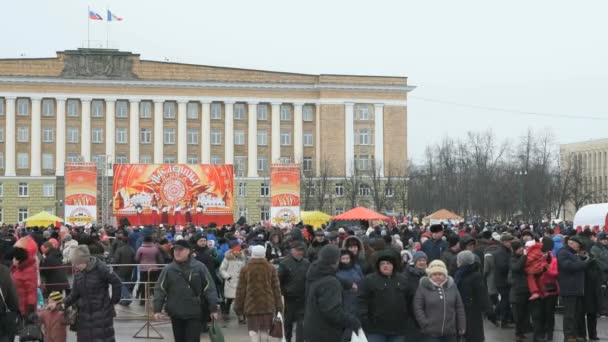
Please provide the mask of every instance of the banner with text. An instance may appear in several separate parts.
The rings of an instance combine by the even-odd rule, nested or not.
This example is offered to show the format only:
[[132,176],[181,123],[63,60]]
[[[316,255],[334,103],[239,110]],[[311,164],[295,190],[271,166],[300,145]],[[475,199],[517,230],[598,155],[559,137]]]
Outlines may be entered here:
[[65,223],[74,226],[83,226],[95,223],[97,215],[97,163],[65,163]]
[[273,164],[271,167],[271,220],[273,224],[280,225],[291,225],[299,222],[300,218],[300,164]]
[[115,164],[113,172],[113,211],[118,220],[126,218],[134,225],[160,224],[181,225],[192,223],[201,225],[213,222],[219,225],[233,223],[233,165],[200,165],[172,164],[155,165],[141,164]]

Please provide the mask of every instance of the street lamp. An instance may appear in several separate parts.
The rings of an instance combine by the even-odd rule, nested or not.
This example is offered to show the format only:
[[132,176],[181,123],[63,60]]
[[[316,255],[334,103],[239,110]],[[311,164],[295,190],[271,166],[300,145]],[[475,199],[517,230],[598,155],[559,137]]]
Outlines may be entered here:
[[515,171],[515,175],[519,178],[520,188],[519,204],[522,217],[523,217],[524,211],[524,201],[523,176],[527,176],[527,170],[521,170],[519,171]]

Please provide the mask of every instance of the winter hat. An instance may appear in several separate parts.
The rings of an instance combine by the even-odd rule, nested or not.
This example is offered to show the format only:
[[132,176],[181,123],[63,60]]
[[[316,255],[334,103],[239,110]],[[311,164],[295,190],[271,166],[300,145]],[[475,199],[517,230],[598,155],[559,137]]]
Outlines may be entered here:
[[332,265],[338,263],[338,261],[340,257],[340,249],[336,246],[332,244],[329,244],[321,248],[318,254],[318,258],[320,263]]
[[324,231],[321,229],[319,229],[315,231],[314,235],[317,236],[324,236]]
[[260,259],[265,258],[266,253],[266,249],[262,246],[260,245],[256,245],[251,248],[251,257],[255,259]]
[[412,261],[412,254],[407,250],[403,250],[399,253],[401,254],[402,261],[404,265],[408,264],[411,259]]
[[89,249],[87,245],[78,245],[72,252],[72,265],[76,265],[89,263],[88,262],[90,257],[90,253]]
[[460,243],[460,238],[456,235],[451,235],[447,238],[448,246],[451,248],[455,246]]
[[446,266],[444,262],[438,259],[435,260],[431,262],[426,270],[427,275],[430,276],[433,274],[439,273],[443,274],[447,277],[448,276],[448,272]]
[[59,249],[59,243],[56,238],[52,238],[47,241],[52,244],[52,245],[55,249]]
[[50,293],[49,297],[48,297],[50,301],[57,303],[61,303],[63,300],[63,295],[62,293],[57,291],[54,291]]
[[514,240],[514,238],[510,233],[506,232],[501,235],[500,240],[501,242],[510,241]]
[[520,241],[516,240],[517,241],[513,241],[511,245],[513,253],[514,252],[518,250],[518,249],[522,247],[522,245]]
[[468,250],[465,250],[457,254],[457,263],[458,267],[464,266],[471,265],[475,262],[475,256],[472,252]]
[[542,250],[543,252],[552,251],[555,245],[555,243],[553,240],[553,239],[545,237],[541,241],[543,245]]
[[443,225],[439,224],[435,224],[430,226],[430,232],[433,233],[441,232],[445,229],[443,229]]
[[604,240],[608,239],[608,234],[604,233],[606,232],[602,232],[598,234],[597,235],[597,239],[598,241],[603,240]]
[[414,253],[412,259],[414,264],[416,264],[418,260],[423,259],[427,260],[428,262],[428,257],[425,252],[421,251],[418,251]]
[[341,234],[345,234],[346,232],[344,228],[342,227],[341,226],[338,230],[338,233]]
[[500,233],[496,232],[493,232],[491,237],[492,237],[493,240],[497,241],[501,241],[501,237]]
[[527,241],[525,244],[525,249],[527,249],[536,244],[537,242],[534,240],[529,240],[531,241]]
[[175,239],[177,240],[174,242],[173,246],[174,250],[176,248],[191,249],[191,245],[185,240],[183,238],[181,239]]

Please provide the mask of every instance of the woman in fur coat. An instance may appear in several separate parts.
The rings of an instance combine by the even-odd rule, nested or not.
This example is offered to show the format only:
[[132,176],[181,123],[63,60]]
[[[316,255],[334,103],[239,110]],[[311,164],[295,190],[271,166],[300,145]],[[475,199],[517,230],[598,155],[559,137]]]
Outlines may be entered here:
[[225,320],[229,320],[230,308],[233,301],[236,296],[237,287],[239,282],[239,278],[241,270],[245,265],[245,259],[241,250],[241,246],[238,245],[233,247],[225,253],[225,255],[219,270],[220,275],[224,281],[224,296],[225,300],[222,306],[222,314]]

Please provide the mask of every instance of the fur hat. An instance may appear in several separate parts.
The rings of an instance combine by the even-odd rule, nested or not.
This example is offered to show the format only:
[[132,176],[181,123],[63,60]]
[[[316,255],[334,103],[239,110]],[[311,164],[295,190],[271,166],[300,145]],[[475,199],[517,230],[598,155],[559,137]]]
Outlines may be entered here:
[[421,251],[418,251],[414,253],[412,259],[414,264],[416,264],[418,260],[423,259],[427,260],[428,262],[428,257],[425,252]]
[[264,246],[258,245],[251,247],[251,258],[258,259],[260,259],[265,258],[266,254],[266,248],[265,250]]
[[89,249],[87,245],[78,245],[72,252],[72,265],[76,265],[89,263],[88,262],[90,257],[90,253]]
[[448,274],[447,268],[444,262],[438,259],[436,259],[430,263],[426,270],[427,275],[430,276],[433,274],[438,273],[444,274],[447,278]]
[[464,250],[457,254],[457,263],[458,267],[470,265],[474,263],[475,261],[475,256],[472,252],[468,250]]

